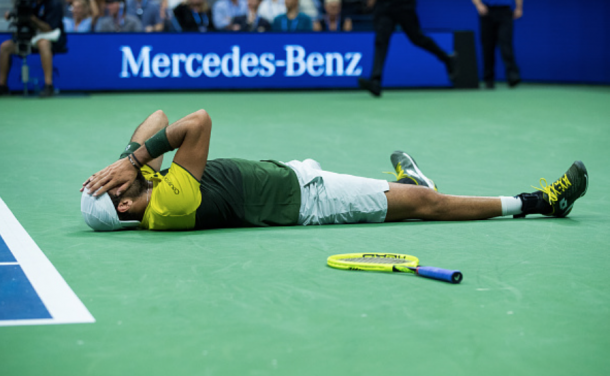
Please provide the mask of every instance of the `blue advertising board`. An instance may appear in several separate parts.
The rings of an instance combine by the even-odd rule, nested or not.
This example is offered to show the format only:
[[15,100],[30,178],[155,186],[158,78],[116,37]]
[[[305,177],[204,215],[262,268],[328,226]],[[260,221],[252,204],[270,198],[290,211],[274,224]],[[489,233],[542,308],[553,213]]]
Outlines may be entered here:
[[[356,88],[358,77],[370,74],[373,58],[374,34],[367,32],[353,33],[278,33],[256,34],[237,33],[129,34],[70,34],[68,38],[68,52],[54,57],[55,72],[54,85],[63,90],[150,90],[247,89]],[[450,86],[444,64],[430,54],[412,45],[402,33],[395,33],[387,57],[383,81],[385,87],[441,87]],[[447,52],[453,51],[453,35],[449,31],[428,34]],[[14,90],[22,88],[20,73],[21,59],[14,58],[12,71],[9,77],[9,86]],[[31,76],[42,82],[43,76],[38,55],[33,55],[27,58]],[[11,34],[1,34],[0,40],[9,39]]]

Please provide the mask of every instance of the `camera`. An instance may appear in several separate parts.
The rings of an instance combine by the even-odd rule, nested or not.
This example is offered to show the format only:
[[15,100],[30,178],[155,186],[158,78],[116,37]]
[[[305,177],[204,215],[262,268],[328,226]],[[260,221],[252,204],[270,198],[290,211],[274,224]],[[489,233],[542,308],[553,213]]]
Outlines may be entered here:
[[30,41],[36,34],[36,27],[31,22],[31,18],[34,14],[34,9],[36,4],[36,0],[16,0],[14,10],[8,15],[12,20],[11,24],[15,29],[13,33],[13,39],[15,40],[17,49],[16,53],[21,56],[28,56],[31,52],[31,46]]

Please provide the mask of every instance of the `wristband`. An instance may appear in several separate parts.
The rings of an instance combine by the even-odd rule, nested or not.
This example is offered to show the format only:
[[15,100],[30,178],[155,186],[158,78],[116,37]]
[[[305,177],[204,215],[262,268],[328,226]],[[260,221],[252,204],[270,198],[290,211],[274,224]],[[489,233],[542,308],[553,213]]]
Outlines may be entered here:
[[153,136],[145,142],[145,146],[150,156],[154,159],[162,155],[167,152],[172,151],[174,148],[170,144],[167,138],[166,132],[166,128],[163,128]]
[[127,158],[131,164],[132,164],[135,169],[139,171],[140,169],[136,164],[132,158],[132,156],[130,153],[127,157]]
[[133,153],[134,152],[141,146],[139,143],[135,142],[130,142],[127,146],[122,154],[121,154],[119,159],[123,159],[124,158],[128,155]]
[[130,157],[140,166],[139,168],[143,167],[143,165],[135,155],[135,153],[131,153],[133,154],[130,154]]

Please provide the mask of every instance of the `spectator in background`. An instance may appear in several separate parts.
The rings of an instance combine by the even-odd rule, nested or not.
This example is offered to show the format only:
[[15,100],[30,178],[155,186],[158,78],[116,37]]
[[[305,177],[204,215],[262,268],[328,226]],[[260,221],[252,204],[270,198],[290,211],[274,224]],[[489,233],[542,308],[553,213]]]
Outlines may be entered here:
[[310,17],[312,21],[318,19],[321,9],[321,4],[320,0],[300,0],[299,5],[299,11]]
[[264,32],[271,30],[271,24],[266,19],[261,17],[258,13],[258,9],[261,3],[261,0],[247,0],[248,8],[248,14],[244,16],[238,16],[233,18],[231,26],[231,30],[235,31]]
[[286,9],[285,5],[284,0],[263,0],[259,8],[258,12],[259,16],[271,22],[278,16],[286,13]]
[[219,0],[214,4],[213,11],[213,19],[215,27],[219,30],[230,29],[231,21],[234,17],[247,15],[248,11],[247,0]]
[[157,1],[147,0],[126,0],[126,13],[131,16],[139,19],[145,32],[154,32],[163,31],[164,24],[161,16],[160,5]]
[[95,28],[95,32],[142,32],[142,26],[139,19],[125,13],[125,8],[123,0],[105,0],[106,6],[107,16],[101,17],[98,21]]
[[[523,11],[523,0],[472,0],[480,16],[480,29],[483,57],[483,79],[487,88],[491,89],[495,88],[495,49],[498,44],[506,71],[506,78],[510,87],[514,87],[519,84],[521,80],[513,49],[513,21],[522,17]],[[514,12],[511,8],[515,5]]]
[[325,0],[324,6],[326,14],[318,21],[314,21],[314,31],[352,31],[352,21],[350,18],[341,16],[341,0]]
[[164,23],[164,31],[173,32],[177,31],[181,31],[181,28],[176,19],[174,15],[174,9],[183,2],[180,0],[162,0],[160,6],[161,8],[160,13]]
[[188,0],[187,2],[179,5],[174,8],[174,12],[175,18],[184,32],[206,32],[215,30],[215,24],[213,20],[211,9],[206,0]]
[[286,13],[276,17],[273,22],[272,29],[274,31],[292,32],[299,31],[312,31],[312,21],[310,17],[303,13],[299,13],[299,0],[285,0]]
[[[94,24],[96,19],[99,17],[100,9],[96,0],[84,0],[88,7],[89,11],[89,15],[92,19],[92,25]],[[64,0],[64,18],[74,18],[73,15],[74,0]]]
[[72,18],[67,17],[63,17],[64,29],[67,32],[74,32],[87,33],[92,31],[92,17],[90,16],[90,12],[88,3],[84,0],[74,0],[72,3]]
[[[45,85],[40,97],[50,97],[54,95],[53,76],[53,55],[58,52],[65,50],[67,39],[64,31],[63,18],[63,6],[59,0],[37,0],[29,4],[33,13],[30,18],[30,24],[37,34],[31,41],[32,52],[37,52],[39,53],[44,76]],[[11,62],[11,55],[17,53],[17,44],[10,39],[3,42],[0,46],[0,95],[9,95],[9,89],[7,85],[7,80]],[[11,12],[6,12],[5,17],[7,20],[12,17],[16,17],[16,8]]]

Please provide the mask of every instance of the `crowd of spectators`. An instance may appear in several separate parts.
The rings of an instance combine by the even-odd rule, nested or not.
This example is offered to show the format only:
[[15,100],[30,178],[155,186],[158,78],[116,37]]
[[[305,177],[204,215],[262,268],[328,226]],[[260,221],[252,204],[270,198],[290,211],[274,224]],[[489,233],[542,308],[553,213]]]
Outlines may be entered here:
[[352,17],[370,12],[370,2],[363,0],[63,0],[64,4],[64,30],[71,33],[106,32],[208,32],[217,31],[256,32],[279,31],[283,32],[306,31],[352,31]]

